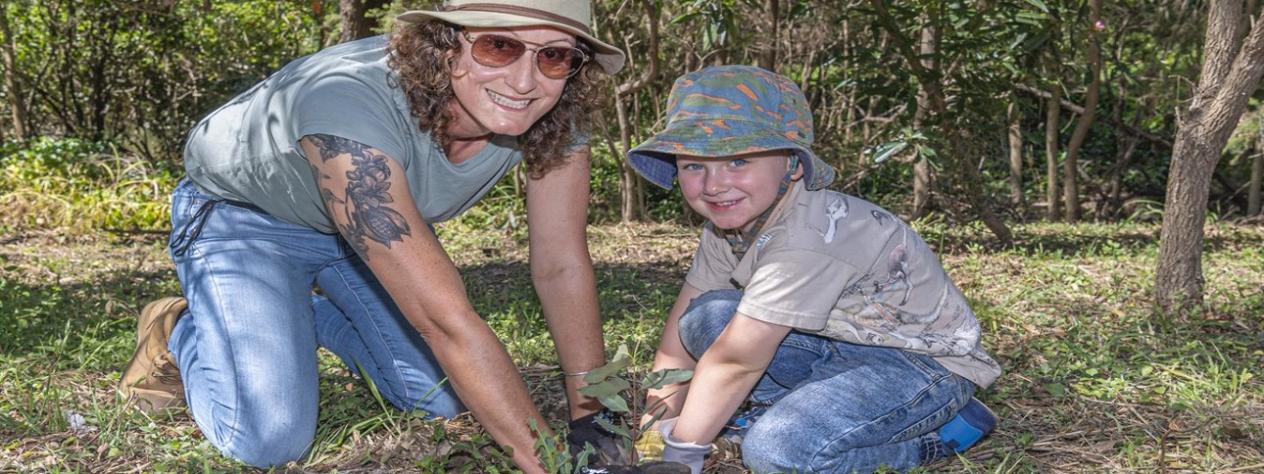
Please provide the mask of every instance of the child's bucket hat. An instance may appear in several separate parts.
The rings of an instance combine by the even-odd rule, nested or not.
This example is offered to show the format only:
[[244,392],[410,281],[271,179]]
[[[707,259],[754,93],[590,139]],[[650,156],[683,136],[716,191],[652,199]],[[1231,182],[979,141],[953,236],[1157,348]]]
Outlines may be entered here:
[[804,168],[804,183],[807,190],[822,189],[834,180],[835,171],[810,150],[814,135],[812,118],[806,99],[798,87],[790,79],[754,66],[716,66],[689,73],[677,79],[669,96],[666,128],[629,152],[628,159],[631,166],[647,180],[665,189],[671,189],[676,175],[675,155],[680,154],[709,157],[729,156],[755,152],[783,149],[792,151]]
[[421,23],[435,19],[466,27],[501,27],[546,26],[559,29],[580,37],[594,49],[595,60],[607,74],[614,74],[621,70],[625,62],[625,55],[620,49],[599,40],[594,36],[590,26],[592,7],[590,0],[447,0],[438,11],[416,10],[406,12],[398,16],[397,20],[410,23]]

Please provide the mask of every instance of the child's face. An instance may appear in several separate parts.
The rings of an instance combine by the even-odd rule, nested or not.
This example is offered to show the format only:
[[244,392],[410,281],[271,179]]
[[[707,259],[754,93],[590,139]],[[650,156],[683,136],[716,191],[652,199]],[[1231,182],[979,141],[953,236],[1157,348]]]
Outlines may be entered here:
[[[780,184],[787,170],[790,152],[786,150],[771,150],[746,154],[713,158],[688,155],[677,155],[676,160],[679,181],[684,198],[691,208],[708,219],[716,226],[722,229],[746,229],[761,213],[772,205],[776,199]],[[800,167],[791,178],[797,179],[803,175]]]

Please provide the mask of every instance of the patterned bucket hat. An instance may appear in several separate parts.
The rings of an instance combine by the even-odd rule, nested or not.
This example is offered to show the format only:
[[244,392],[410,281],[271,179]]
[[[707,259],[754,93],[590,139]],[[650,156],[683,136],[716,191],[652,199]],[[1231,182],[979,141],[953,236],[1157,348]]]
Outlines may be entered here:
[[629,152],[628,159],[631,166],[647,180],[665,189],[671,189],[676,175],[675,155],[682,154],[710,157],[728,156],[754,152],[783,149],[792,151],[804,166],[804,184],[809,191],[823,188],[833,181],[836,172],[810,150],[814,135],[812,117],[804,95],[792,81],[774,73],[754,66],[716,66],[689,73],[676,80],[668,99],[668,121],[666,128]]

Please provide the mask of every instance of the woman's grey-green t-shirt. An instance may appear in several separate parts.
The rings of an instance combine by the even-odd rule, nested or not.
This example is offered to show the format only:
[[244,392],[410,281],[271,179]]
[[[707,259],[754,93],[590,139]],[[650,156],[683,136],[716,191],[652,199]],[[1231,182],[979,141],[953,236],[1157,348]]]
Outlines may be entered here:
[[298,143],[305,135],[324,134],[339,136],[377,148],[401,164],[418,210],[429,223],[440,222],[454,217],[473,205],[522,158],[514,137],[495,136],[481,152],[459,164],[452,164],[431,140],[430,134],[420,132],[404,95],[388,65],[384,35],[333,46],[315,54],[295,60],[200,121],[191,132],[184,153],[187,176],[204,191],[225,199],[248,202],[281,219],[327,233],[337,232],[317,189],[312,171]]

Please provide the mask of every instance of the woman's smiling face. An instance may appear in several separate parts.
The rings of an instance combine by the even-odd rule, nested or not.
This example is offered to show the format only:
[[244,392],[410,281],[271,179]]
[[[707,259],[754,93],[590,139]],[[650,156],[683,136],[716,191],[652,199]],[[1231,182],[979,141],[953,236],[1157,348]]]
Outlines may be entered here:
[[456,118],[449,129],[454,138],[469,138],[490,134],[520,136],[553,108],[562,95],[567,79],[554,79],[546,77],[536,65],[535,52],[530,49],[508,65],[501,67],[491,67],[482,65],[471,57],[471,38],[476,39],[481,35],[492,34],[521,41],[531,48],[546,46],[577,46],[574,35],[548,27],[523,27],[519,28],[469,28],[460,35],[461,49],[453,64],[451,83],[457,100],[451,108]]

